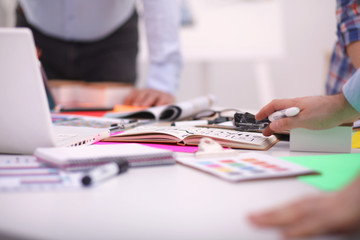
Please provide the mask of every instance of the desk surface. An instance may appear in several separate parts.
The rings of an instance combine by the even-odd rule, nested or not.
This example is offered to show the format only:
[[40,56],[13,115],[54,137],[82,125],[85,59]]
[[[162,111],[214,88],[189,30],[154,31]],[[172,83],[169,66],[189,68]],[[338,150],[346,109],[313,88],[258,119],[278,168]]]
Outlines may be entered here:
[[[110,180],[98,187],[79,191],[57,192],[9,193],[0,194],[0,236],[18,236],[21,240],[25,236],[32,239],[212,239],[279,239],[278,232],[273,230],[259,230],[250,225],[245,218],[249,212],[255,211],[277,205],[302,196],[319,192],[318,190],[301,182],[294,178],[240,183],[233,184],[181,165],[150,167],[131,169],[126,173]],[[289,142],[280,142],[271,149],[265,153],[275,156],[308,155],[311,153],[289,152]]]

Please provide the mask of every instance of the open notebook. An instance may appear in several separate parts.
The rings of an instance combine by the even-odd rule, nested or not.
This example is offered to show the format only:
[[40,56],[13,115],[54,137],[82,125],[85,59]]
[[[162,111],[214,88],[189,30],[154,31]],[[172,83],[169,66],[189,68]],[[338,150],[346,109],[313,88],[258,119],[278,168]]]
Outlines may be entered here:
[[110,133],[108,129],[97,128],[73,127],[63,126],[59,127],[52,124],[49,108],[38,62],[36,55],[35,44],[31,32],[27,29],[0,29],[0,112],[1,112],[0,125],[1,138],[0,139],[0,153],[32,154],[37,147],[70,146],[75,146],[91,144],[109,136]]
[[209,137],[216,141],[224,147],[259,150],[267,150],[279,140],[274,136],[264,137],[262,133],[242,132],[234,130],[220,129],[213,128],[191,127],[154,126],[140,126],[105,139],[102,141],[127,142],[138,142],[161,143],[170,143],[182,145],[198,145],[202,137]]

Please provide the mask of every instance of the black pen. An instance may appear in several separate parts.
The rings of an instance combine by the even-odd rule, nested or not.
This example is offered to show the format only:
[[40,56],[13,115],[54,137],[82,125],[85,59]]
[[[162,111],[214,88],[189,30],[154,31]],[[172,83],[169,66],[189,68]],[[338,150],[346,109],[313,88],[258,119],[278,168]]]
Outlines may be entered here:
[[108,179],[121,173],[126,172],[129,166],[128,161],[123,160],[119,160],[117,161],[111,162],[95,168],[89,171],[81,177],[81,183],[85,186],[90,186],[98,183]]

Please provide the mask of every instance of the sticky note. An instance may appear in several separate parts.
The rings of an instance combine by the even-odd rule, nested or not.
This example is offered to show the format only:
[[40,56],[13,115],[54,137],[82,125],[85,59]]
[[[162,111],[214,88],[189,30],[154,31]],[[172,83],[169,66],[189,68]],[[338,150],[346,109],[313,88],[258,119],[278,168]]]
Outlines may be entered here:
[[317,171],[321,173],[321,175],[309,176],[303,176],[299,177],[300,180],[306,183],[325,191],[335,191],[340,189],[344,187],[348,184],[360,174],[360,153],[351,153],[347,154],[341,154],[323,155],[307,156],[283,157],[281,158],[307,167]]
[[352,148],[360,148],[360,131],[358,131],[354,133],[352,139]]

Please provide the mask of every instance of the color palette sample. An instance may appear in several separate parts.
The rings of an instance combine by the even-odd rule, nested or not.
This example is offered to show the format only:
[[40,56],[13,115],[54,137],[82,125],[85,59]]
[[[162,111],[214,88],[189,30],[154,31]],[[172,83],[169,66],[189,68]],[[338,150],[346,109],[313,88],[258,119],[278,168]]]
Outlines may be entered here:
[[274,178],[296,176],[312,174],[316,174],[317,172],[303,166],[270,156],[253,152],[248,153],[240,153],[236,156],[228,157],[220,157],[203,159],[199,158],[183,156],[177,158],[177,161],[183,164],[214,175],[223,179],[234,182],[267,178]]

